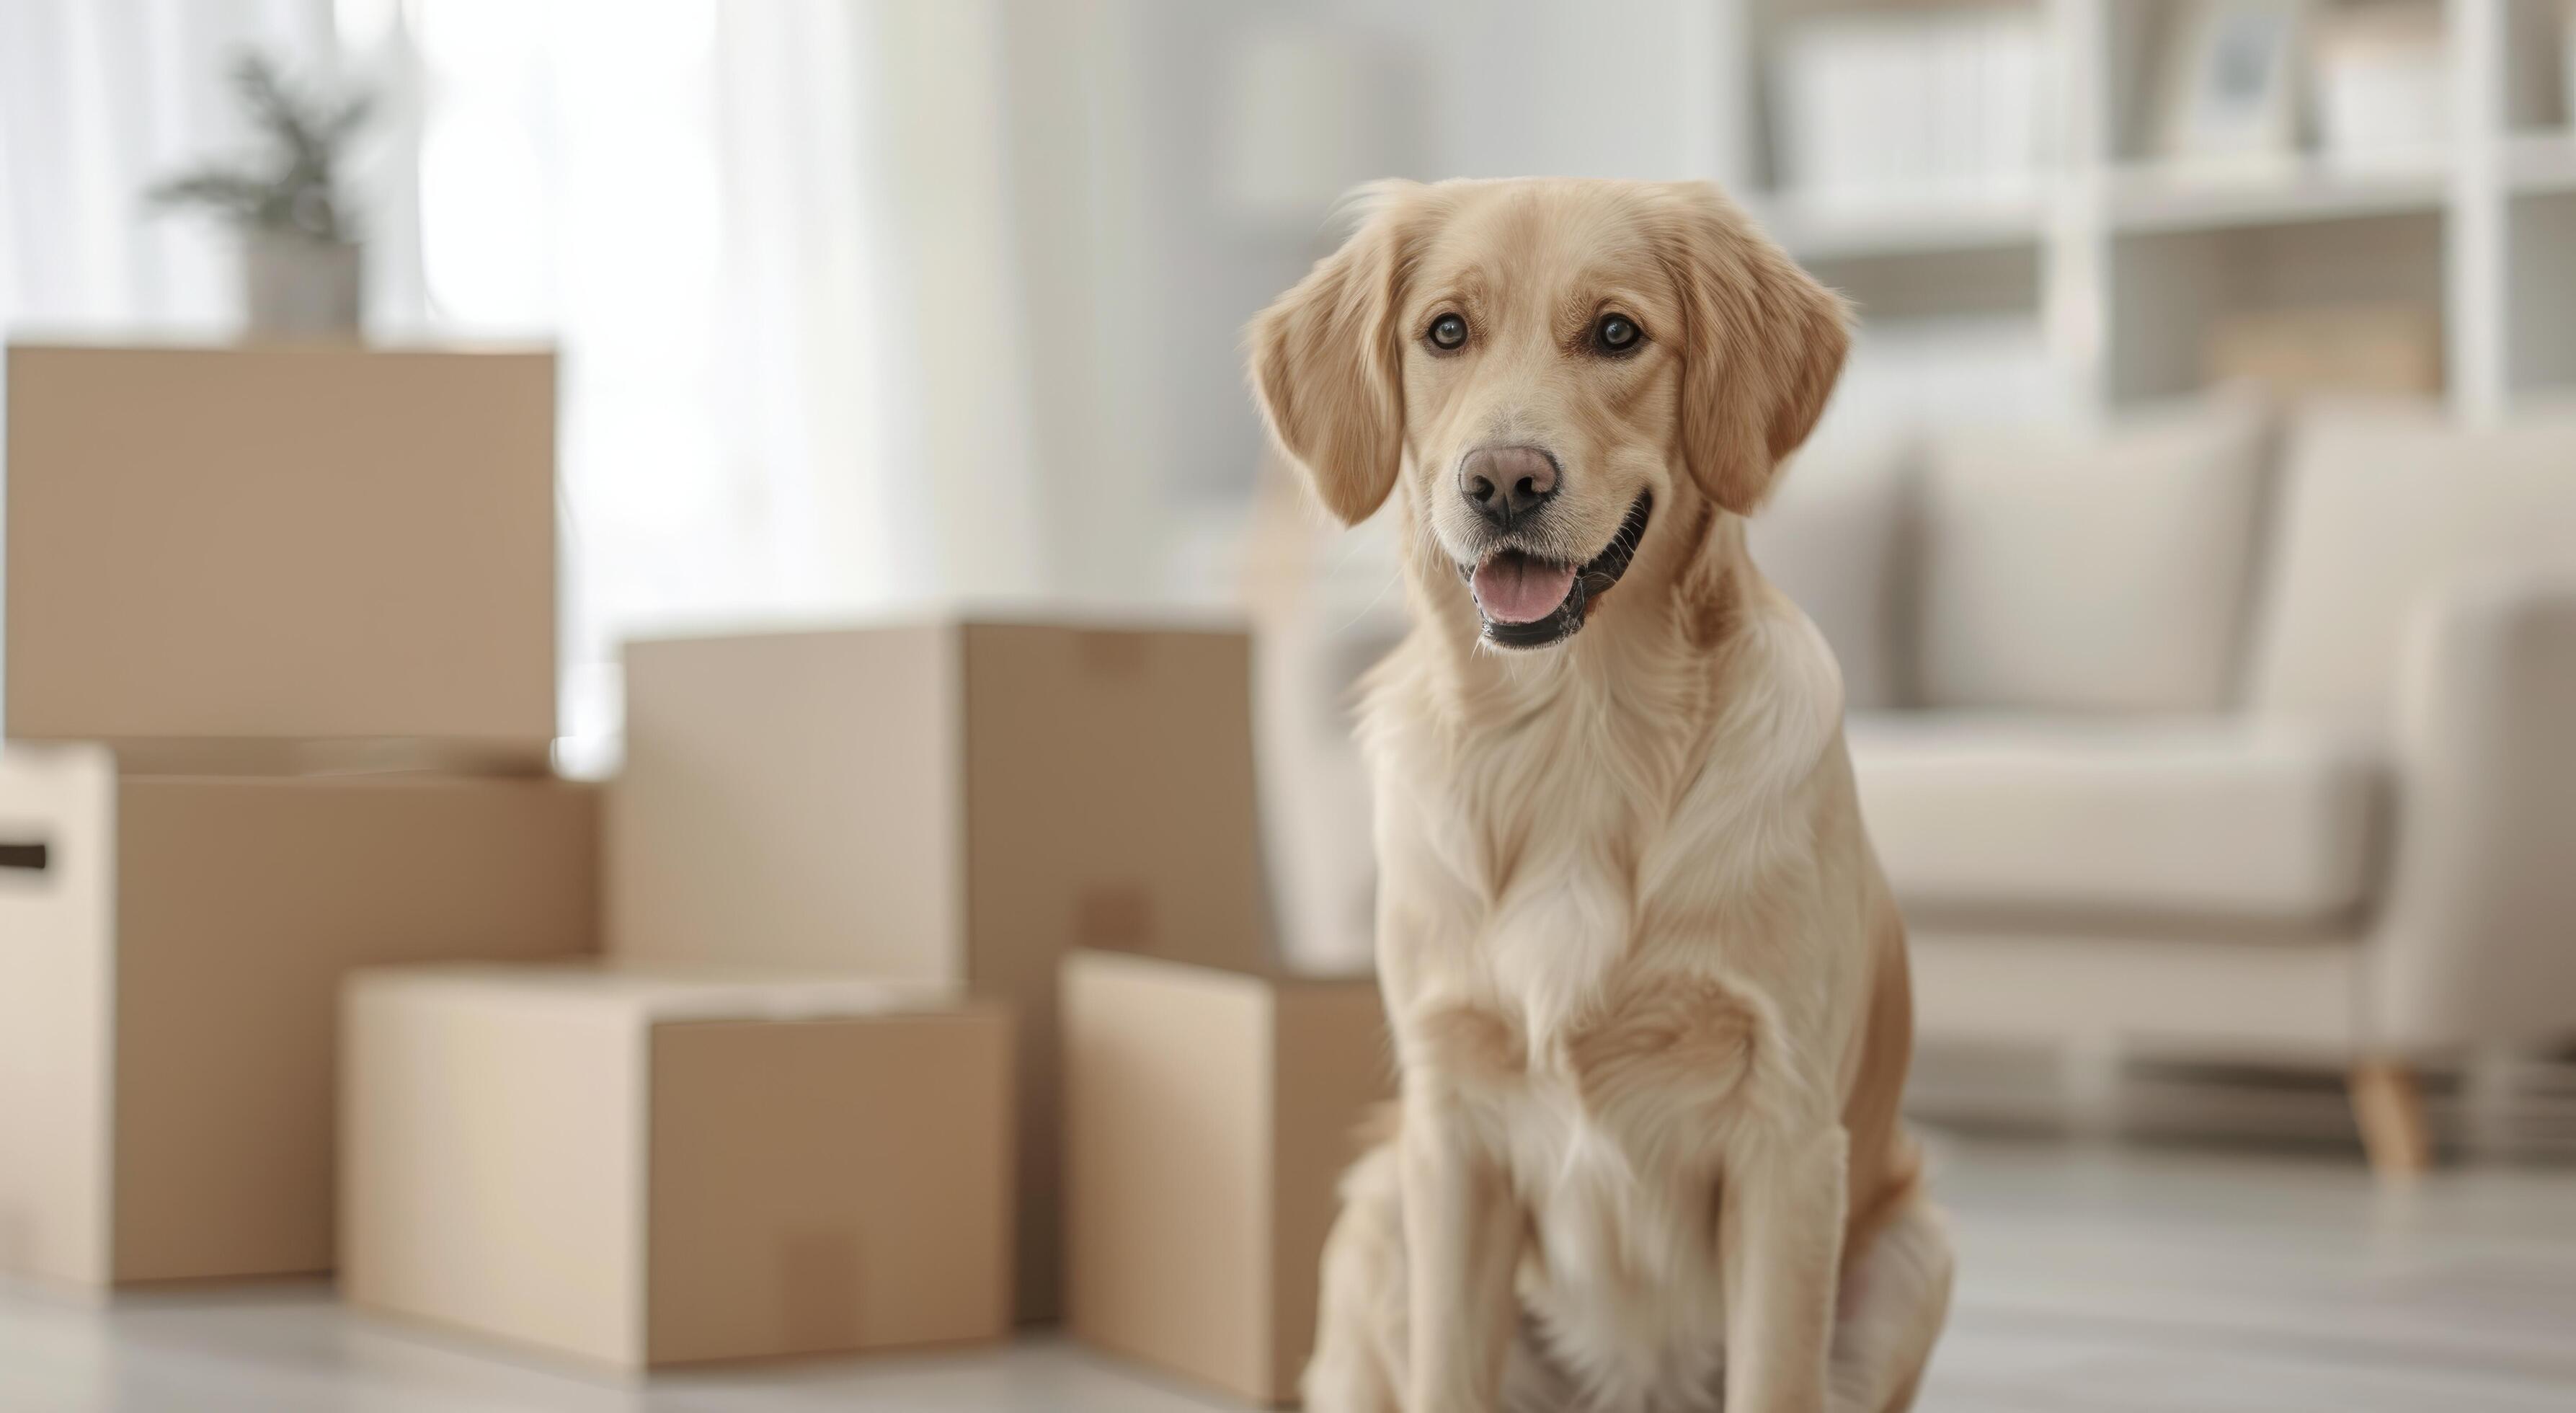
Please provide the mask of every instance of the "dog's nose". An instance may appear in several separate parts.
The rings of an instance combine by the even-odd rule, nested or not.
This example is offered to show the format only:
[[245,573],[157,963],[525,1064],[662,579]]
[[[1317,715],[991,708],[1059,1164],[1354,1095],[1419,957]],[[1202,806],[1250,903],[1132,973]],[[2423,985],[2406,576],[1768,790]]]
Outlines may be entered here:
[[1529,446],[1495,446],[1475,449],[1462,460],[1459,475],[1460,491],[1478,513],[1497,528],[1507,528],[1540,507],[1557,492],[1558,473],[1554,459],[1542,449]]

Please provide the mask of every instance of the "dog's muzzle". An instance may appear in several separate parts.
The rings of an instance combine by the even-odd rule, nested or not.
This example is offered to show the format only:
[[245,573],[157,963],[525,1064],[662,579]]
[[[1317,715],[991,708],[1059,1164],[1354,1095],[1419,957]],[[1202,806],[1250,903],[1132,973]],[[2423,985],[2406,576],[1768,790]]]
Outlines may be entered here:
[[1499,646],[1522,649],[1548,646],[1571,636],[1583,626],[1590,603],[1618,582],[1630,564],[1645,531],[1652,509],[1651,493],[1641,493],[1605,548],[1579,567],[1555,563],[1513,548],[1502,550],[1473,565],[1460,565],[1460,572],[1471,588],[1483,625],[1483,638]]

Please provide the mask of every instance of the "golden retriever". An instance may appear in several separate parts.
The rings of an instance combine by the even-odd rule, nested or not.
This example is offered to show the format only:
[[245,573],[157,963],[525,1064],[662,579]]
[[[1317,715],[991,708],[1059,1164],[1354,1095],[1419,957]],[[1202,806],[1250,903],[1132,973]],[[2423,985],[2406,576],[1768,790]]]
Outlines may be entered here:
[[1362,688],[1380,870],[1377,954],[1403,1081],[1389,1136],[1354,1167],[1324,1259],[1321,1323],[1304,1393],[1318,1413],[1479,1410],[1898,1410],[1907,1407],[1947,1310],[1952,1254],[1896,1110],[1912,1041],[1903,927],[1862,827],[1844,743],[1839,669],[1815,628],[1761,577],[1744,548],[1744,523],[1821,412],[1847,349],[1846,311],[1710,184],[1532,180],[1381,185],[1367,192],[1358,231],[1251,327],[1252,380],[1272,432],[1334,515],[1354,523],[1396,500],[1414,629]]

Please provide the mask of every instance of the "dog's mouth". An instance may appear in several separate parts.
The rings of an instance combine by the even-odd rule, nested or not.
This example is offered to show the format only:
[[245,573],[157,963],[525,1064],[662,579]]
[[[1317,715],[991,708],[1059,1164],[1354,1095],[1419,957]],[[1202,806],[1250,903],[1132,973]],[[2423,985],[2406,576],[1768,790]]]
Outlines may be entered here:
[[1479,611],[1486,640],[1507,648],[1537,648],[1559,642],[1582,628],[1590,603],[1618,582],[1630,564],[1645,531],[1652,509],[1651,494],[1641,492],[1605,549],[1580,566],[1549,560],[1512,547],[1496,551],[1474,565],[1461,565]]

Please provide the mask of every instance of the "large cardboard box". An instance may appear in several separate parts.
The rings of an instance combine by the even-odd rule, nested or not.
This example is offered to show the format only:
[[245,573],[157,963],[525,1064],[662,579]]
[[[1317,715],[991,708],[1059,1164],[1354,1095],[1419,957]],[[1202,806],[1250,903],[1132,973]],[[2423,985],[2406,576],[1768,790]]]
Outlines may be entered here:
[[383,350],[323,343],[230,348],[13,346],[8,352],[5,726],[12,738],[180,744],[238,739],[406,739],[465,765],[542,761],[555,730],[555,362],[550,352]]
[[1011,1026],[1006,1010],[842,979],[725,977],[576,967],[382,969],[350,979],[345,1033],[342,1293],[357,1304],[621,1367],[992,1339],[1010,1328]]
[[638,642],[626,648],[626,766],[611,795],[608,854],[609,950],[622,959],[845,968],[894,979],[957,984],[1011,1002],[1021,1017],[1021,1315],[1050,1318],[1057,1296],[1056,967],[1063,950],[1079,944],[1250,968],[1268,953],[1254,805],[1248,642],[1240,632],[945,622],[881,628]]
[[1257,1403],[1290,1403],[1314,1340],[1320,1252],[1338,1205],[1338,1180],[1358,1155],[1370,1111],[1394,1095],[1394,1070],[1378,987],[1369,980],[1297,980],[1082,951],[1064,962],[1067,1311],[1073,1333],[1096,1346],[1195,1378]]
[[596,799],[590,788],[547,780],[393,776],[308,779],[120,776],[110,753],[97,747],[14,747],[0,754],[0,1269],[85,1284],[318,1271],[331,1267],[336,986],[353,965],[466,957],[545,958],[591,950],[596,938]]

